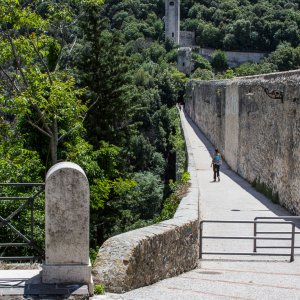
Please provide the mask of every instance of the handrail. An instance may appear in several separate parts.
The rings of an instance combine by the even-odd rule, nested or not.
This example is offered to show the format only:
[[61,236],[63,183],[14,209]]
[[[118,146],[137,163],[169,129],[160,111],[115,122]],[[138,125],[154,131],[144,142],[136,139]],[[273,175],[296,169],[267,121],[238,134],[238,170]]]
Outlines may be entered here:
[[[300,216],[278,216],[274,217],[274,216],[272,217],[256,217],[255,216],[254,221],[260,220],[258,219],[265,220],[274,220],[279,219],[279,220],[283,219],[294,220],[299,220],[300,222]],[[257,232],[257,223],[254,223],[254,236],[256,236],[258,234],[274,234],[274,232]],[[267,247],[258,247],[255,238],[253,246],[253,251],[256,252],[257,250],[257,248],[269,248]],[[280,234],[292,234],[289,232],[280,232]],[[300,246],[297,246],[293,245],[293,248],[300,249]],[[300,234],[300,232],[296,232],[295,230],[294,235]],[[288,248],[290,247],[286,247],[284,248]],[[272,224],[271,221],[270,224]]]
[[45,183],[0,183],[0,187],[3,186],[13,186],[20,187],[18,186],[25,187],[41,186],[43,186],[44,188],[45,184]]
[[[251,255],[274,256],[290,256],[290,262],[294,261],[295,236],[295,223],[290,221],[258,221],[260,220],[249,221],[239,220],[241,221],[225,220],[202,220],[200,223],[200,235],[199,256],[200,260],[203,254],[224,255]],[[238,252],[240,253],[234,252],[229,253],[223,252],[203,252],[203,242],[202,244],[203,239],[224,239],[255,240],[255,244],[257,240],[291,240],[291,246],[286,248],[291,250],[290,254],[282,253],[258,253],[254,251],[252,252]],[[254,224],[255,227],[258,224],[284,224],[291,225],[292,229],[290,233],[291,237],[289,238],[277,237],[257,237],[256,235],[252,236],[203,236],[203,227],[204,223],[218,223],[229,224],[227,223],[236,224]],[[281,249],[281,247],[268,247],[270,248],[277,249]],[[282,232],[272,232],[275,234],[279,234]]]
[[[44,192],[45,184],[43,183],[0,183],[0,187],[38,187],[39,189],[35,191],[33,195],[29,196],[15,197],[9,196],[0,197],[0,201],[21,201],[19,207],[12,212],[11,212],[9,216],[4,217],[0,216],[0,227],[7,227],[17,235],[24,242],[20,243],[12,242],[0,243],[0,247],[18,247],[29,246],[36,249],[40,254],[41,250],[35,245],[34,234],[34,201],[40,194]],[[30,210],[30,231],[27,237],[17,229],[11,222],[13,218],[23,210],[25,210],[28,206]],[[17,256],[15,257],[0,257],[0,260],[16,260],[31,259],[35,256]]]

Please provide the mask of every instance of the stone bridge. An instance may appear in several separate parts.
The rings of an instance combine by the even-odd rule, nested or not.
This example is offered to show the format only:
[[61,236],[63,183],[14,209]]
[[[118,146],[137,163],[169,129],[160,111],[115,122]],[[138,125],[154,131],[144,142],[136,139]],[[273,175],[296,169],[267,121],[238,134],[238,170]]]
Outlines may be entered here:
[[[289,265],[286,258],[275,258],[271,255],[267,258],[248,257],[244,259],[233,257],[226,260],[220,255],[212,256],[212,261],[198,260],[199,237],[198,233],[199,221],[204,219],[229,220],[254,220],[255,216],[268,217],[284,216],[294,212],[299,215],[300,205],[300,178],[298,172],[300,165],[300,71],[289,72],[221,81],[191,81],[188,86],[185,107],[186,113],[181,112],[182,126],[184,131],[189,159],[189,171],[191,175],[191,187],[188,195],[184,198],[173,219],[159,224],[129,232],[110,239],[101,247],[94,273],[96,281],[104,283],[109,291],[121,293],[185,272],[190,268],[196,270],[181,276],[163,281],[152,286],[123,294],[123,299],[184,299],[202,299],[224,297],[232,300],[242,293],[241,299],[264,299],[264,295],[269,294],[272,299],[299,299],[300,289],[295,286],[300,284],[299,259]],[[218,146],[226,162],[222,168],[221,182],[213,185],[210,164],[214,146]],[[217,251],[228,249],[232,252],[240,252],[252,250],[252,243],[224,242],[219,241],[216,245],[202,245]],[[251,233],[251,229],[242,225],[231,229],[234,234]],[[227,232],[221,227],[209,229],[211,234]],[[251,183],[273,199],[273,202],[251,186]],[[280,281],[280,276],[288,276],[284,286]],[[238,280],[238,274],[244,274],[244,280]],[[256,297],[252,297],[254,290],[258,290]],[[261,226],[266,232],[269,225]],[[219,286],[211,284],[215,279]],[[281,253],[273,249],[273,254]],[[299,221],[296,228],[299,233]],[[242,292],[236,286],[242,286]],[[258,274],[265,271],[265,276]],[[189,276],[195,284],[190,283]],[[274,203],[279,201],[283,206]],[[181,295],[176,298],[175,293]],[[207,275],[219,275],[213,277]]]
[[[106,295],[106,299],[206,299],[300,299],[300,261],[297,257],[291,264],[285,256],[272,256],[282,252],[275,248],[266,256],[226,256],[218,254],[206,255],[199,261],[199,224],[201,220],[252,220],[256,217],[267,217],[286,216],[293,212],[299,215],[300,178],[298,172],[300,165],[299,145],[300,141],[300,71],[294,71],[232,80],[207,82],[191,81],[188,86],[185,110],[180,113],[189,158],[188,169],[191,175],[191,184],[188,194],[183,198],[173,219],[151,226],[129,232],[110,238],[100,249],[93,272],[94,281],[104,283],[107,291],[125,294],[121,295]],[[73,164],[64,163],[56,166],[48,172],[46,183],[46,248],[46,260],[40,277],[45,284],[53,284],[63,290],[75,288],[70,283],[75,282],[92,287],[91,273],[88,255],[88,212],[89,194],[87,178],[81,168]],[[204,252],[248,252],[253,246],[253,241],[219,240],[214,243],[205,240],[201,245]],[[244,224],[228,227],[222,224],[205,229],[207,235],[252,235],[253,229]],[[224,163],[221,169],[221,182],[212,182],[211,157],[214,147],[218,145],[224,158]],[[20,292],[40,285],[35,282],[38,272],[27,272],[27,276],[17,278]],[[16,282],[16,273],[0,271],[0,281],[11,290]],[[73,233],[68,228],[77,228],[75,235],[68,237],[68,244],[64,243],[65,236],[60,229],[62,224],[66,233]],[[273,202],[251,186],[250,182],[283,206]],[[261,232],[270,230],[267,224],[261,227]],[[67,216],[67,223],[61,223],[61,216]],[[5,293],[0,288],[0,297],[4,298]],[[289,241],[283,241],[282,247],[288,246]],[[298,235],[300,223],[295,221]],[[70,285],[60,286],[64,281]],[[300,246],[299,238],[295,246]],[[76,211],[73,216],[69,211]]]

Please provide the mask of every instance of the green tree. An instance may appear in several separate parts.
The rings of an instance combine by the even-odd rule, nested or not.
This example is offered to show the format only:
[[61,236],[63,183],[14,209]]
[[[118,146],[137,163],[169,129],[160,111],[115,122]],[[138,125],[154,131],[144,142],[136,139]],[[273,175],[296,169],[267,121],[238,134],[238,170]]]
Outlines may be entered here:
[[210,23],[209,23],[204,26],[204,27],[201,34],[200,39],[201,46],[208,47],[218,48],[222,47],[222,33],[219,28]]
[[207,80],[212,80],[214,77],[214,75],[212,71],[210,70],[198,68],[192,73],[191,77],[192,79]]
[[58,147],[70,133],[80,129],[87,109],[80,100],[84,90],[76,88],[74,76],[64,70],[58,70],[57,65],[59,47],[53,38],[45,33],[52,23],[51,18],[45,19],[33,10],[32,6],[28,4],[21,6],[17,0],[0,1],[0,21],[1,25],[0,38],[1,52],[0,56],[1,88],[1,95],[0,99],[4,112],[10,115],[15,115],[17,119],[22,118],[43,136],[48,142],[51,155],[51,163],[55,164],[59,157]]
[[270,56],[265,60],[269,63],[276,65],[279,71],[285,71],[300,68],[300,46],[293,48],[290,44],[286,43],[285,43],[278,45],[277,50],[270,54]]
[[102,17],[103,13],[103,8],[98,6],[94,7],[89,5],[83,8],[81,19],[79,24],[82,31],[82,35],[81,46],[76,49],[73,61],[73,64],[77,66],[79,80],[82,87],[89,86],[84,96],[87,100],[93,102],[94,106],[87,118],[86,125],[89,139],[94,146],[98,146],[101,140],[118,145],[122,144],[123,140],[131,129],[131,118],[134,113],[136,105],[135,100],[135,90],[132,86],[132,80],[128,73],[129,61],[125,54],[125,49],[122,43],[122,34],[118,31],[113,31],[109,30],[109,20]]
[[220,50],[216,50],[212,55],[212,59],[211,64],[214,69],[219,72],[220,71],[224,71],[228,68],[228,64],[225,52],[224,52]]
[[192,54],[192,58],[194,63],[194,69],[198,69],[196,68],[211,70],[212,68],[212,67],[208,60],[206,59],[202,56],[198,54],[193,52]]

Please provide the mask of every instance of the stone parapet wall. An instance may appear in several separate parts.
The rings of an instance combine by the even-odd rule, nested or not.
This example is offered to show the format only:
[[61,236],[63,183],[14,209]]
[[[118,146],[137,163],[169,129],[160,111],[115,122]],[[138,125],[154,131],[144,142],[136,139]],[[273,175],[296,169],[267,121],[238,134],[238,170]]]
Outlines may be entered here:
[[300,215],[300,178],[299,174],[300,164],[300,70],[239,78],[231,80],[213,81],[201,81],[193,80],[188,83],[185,108],[188,113],[198,126],[215,146],[219,147],[223,156],[233,170],[249,181],[254,183],[262,190],[272,196],[273,200],[277,200],[293,213]]
[[[252,62],[257,63],[262,59],[268,55],[268,53],[266,52],[249,52],[229,51],[224,51],[226,55],[227,61],[230,67],[237,67],[242,64],[248,62]],[[199,54],[203,56],[210,61],[214,52],[217,49],[207,48],[194,47],[195,51],[197,49]]]
[[[188,152],[188,170],[191,175],[191,185],[187,194],[182,200],[177,210],[173,219],[115,236],[107,240],[100,249],[93,270],[93,276],[95,283],[101,283],[105,285],[105,289],[110,292],[121,293],[144,286],[152,284],[160,280],[178,275],[193,269],[197,267],[199,255],[199,193],[193,157],[192,154]],[[190,146],[186,149],[189,152]]]
[[196,45],[195,44],[195,32],[191,31],[180,31],[180,46],[184,47],[188,47]]

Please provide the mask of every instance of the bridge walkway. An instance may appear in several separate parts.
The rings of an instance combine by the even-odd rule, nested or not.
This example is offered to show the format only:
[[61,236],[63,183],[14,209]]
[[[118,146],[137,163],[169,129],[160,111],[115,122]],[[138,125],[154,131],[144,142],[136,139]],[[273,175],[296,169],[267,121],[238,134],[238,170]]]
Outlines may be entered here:
[[[286,299],[293,300],[300,299],[300,257],[295,256],[295,262],[289,263],[289,257],[259,256],[237,256],[203,255],[203,259],[199,260],[199,268],[174,278],[167,279],[150,286],[142,288],[123,294],[120,298],[129,300],[158,299],[166,300],[221,299],[273,299]],[[186,138],[189,139],[196,166],[197,178],[200,191],[200,210],[202,219],[227,220],[252,220],[258,216],[277,216],[290,215],[285,209],[275,204],[252,188],[250,184],[237,175],[224,162],[221,168],[221,182],[212,182],[211,155],[214,148],[186,114],[181,110],[181,119]],[[235,240],[220,240],[216,242],[205,239],[203,251],[252,252],[253,241]],[[253,227],[249,228],[249,224],[237,225],[211,224],[212,228],[207,225],[207,235],[253,235]],[[269,225],[260,225],[263,231],[269,230]],[[282,253],[282,249],[268,250],[273,252]],[[298,222],[296,231],[299,231],[300,226]],[[111,295],[112,299],[121,299],[116,297]],[[300,245],[299,236],[298,234],[298,245]],[[276,241],[277,246],[278,244],[283,241]],[[276,243],[272,241],[272,246]]]

